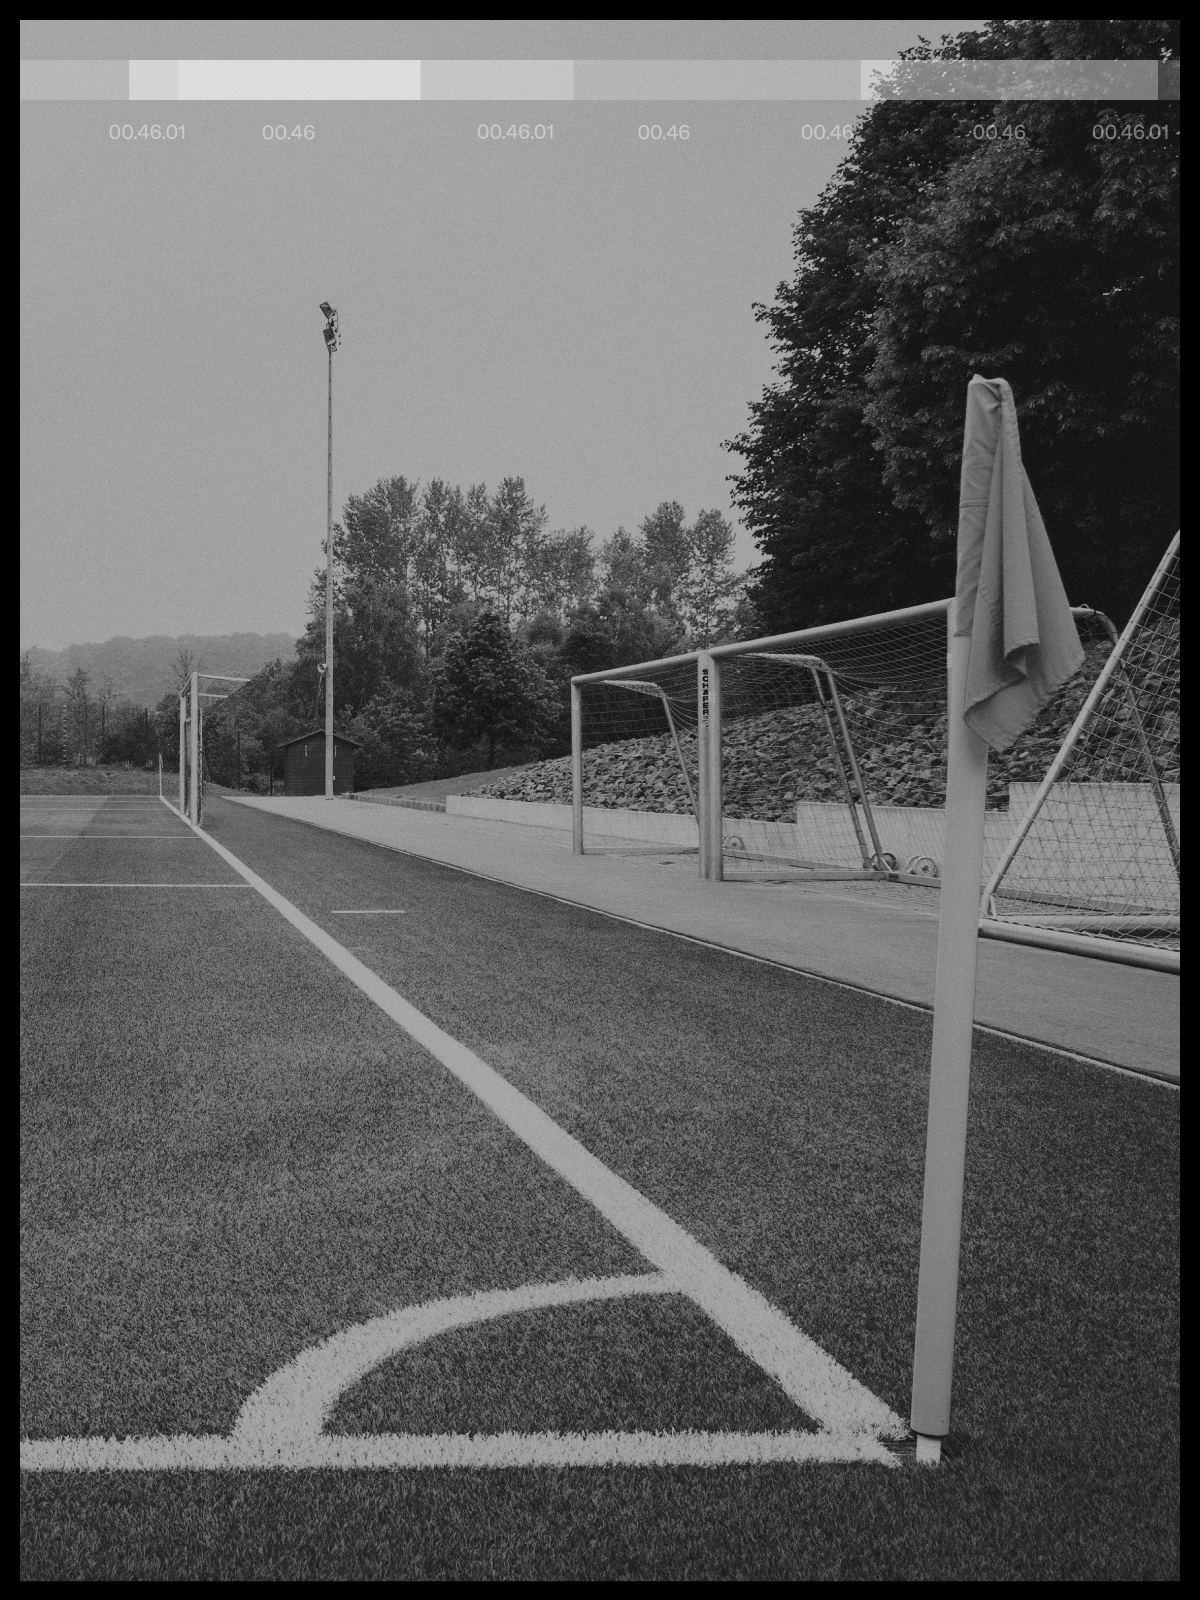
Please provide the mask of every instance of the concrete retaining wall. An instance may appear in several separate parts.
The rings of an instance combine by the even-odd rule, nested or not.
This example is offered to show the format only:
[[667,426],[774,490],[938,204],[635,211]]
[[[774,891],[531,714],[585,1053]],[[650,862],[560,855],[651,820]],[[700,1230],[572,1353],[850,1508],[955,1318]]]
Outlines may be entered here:
[[[1130,784],[1060,784],[1021,850],[1012,886],[1040,881],[1046,889],[1113,893],[1114,879],[1127,880],[1130,897],[1155,901],[1169,893],[1174,877],[1154,799],[1146,786]],[[862,856],[847,808],[841,803],[798,802],[793,823],[724,817],[724,837],[732,851],[857,868]],[[698,848],[698,829],[692,816],[584,806],[584,845],[619,840],[690,849]],[[941,869],[944,847],[944,810],[884,805],[872,808],[881,846],[904,869],[918,858],[929,858]],[[450,794],[446,800],[447,814],[550,829],[570,835],[571,806]],[[1035,784],[1012,784],[1009,811],[988,811],[985,818],[984,873],[989,876],[1037,790]],[[1167,785],[1169,806],[1179,831],[1180,785]]]

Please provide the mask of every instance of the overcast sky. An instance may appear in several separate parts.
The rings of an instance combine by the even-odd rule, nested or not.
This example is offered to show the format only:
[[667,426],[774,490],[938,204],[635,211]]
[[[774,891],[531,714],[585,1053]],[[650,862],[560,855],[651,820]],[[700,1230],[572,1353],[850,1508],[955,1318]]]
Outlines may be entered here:
[[[34,103],[22,105],[22,644],[52,648],[122,634],[299,630],[325,524],[326,363],[318,301],[338,307],[345,344],[335,359],[334,507],[390,474],[488,484],[519,474],[555,528],[588,524],[601,540],[667,499],[730,513],[728,476],[739,464],[720,444],[746,425],[748,404],[771,378],[771,354],[751,308],[791,272],[791,228],[833,173],[846,144],[802,137],[805,124],[845,125],[860,105],[709,102],[659,105],[425,103],[337,105]],[[234,56],[887,58],[916,40],[981,24],[939,20],[836,24],[368,24],[23,23],[23,57]],[[113,121],[183,122],[184,140],[151,144],[110,140]],[[485,120],[553,124],[553,140],[495,144],[476,133]],[[314,125],[313,141],[265,142],[265,122]],[[688,124],[688,140],[640,141],[638,126]],[[756,558],[751,541],[739,534],[740,563]]]

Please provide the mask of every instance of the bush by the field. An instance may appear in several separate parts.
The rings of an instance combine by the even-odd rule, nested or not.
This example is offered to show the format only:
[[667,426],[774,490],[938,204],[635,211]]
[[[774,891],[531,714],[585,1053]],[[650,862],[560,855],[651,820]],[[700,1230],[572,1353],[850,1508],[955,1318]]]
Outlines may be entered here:
[[[33,767],[20,769],[19,793],[24,794],[79,794],[96,795],[121,793],[158,795],[159,781],[157,768],[151,771],[131,766],[114,765],[102,766]],[[177,784],[177,774],[172,770],[169,775],[164,773],[163,781]]]

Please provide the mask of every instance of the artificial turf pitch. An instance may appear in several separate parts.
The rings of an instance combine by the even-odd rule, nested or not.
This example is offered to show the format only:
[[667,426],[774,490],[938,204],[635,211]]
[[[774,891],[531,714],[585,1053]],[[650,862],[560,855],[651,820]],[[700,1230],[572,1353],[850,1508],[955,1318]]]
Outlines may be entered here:
[[[23,1436],[224,1433],[251,1390],[300,1350],[343,1326],[442,1295],[646,1269],[636,1250],[252,892],[23,890]],[[23,1474],[22,1566],[27,1578],[547,1576],[1145,1578],[1177,1573],[1177,1093],[996,1037],[976,1036],[952,1434],[940,1471],[865,1466]],[[213,836],[696,1237],[903,1416],[910,1378],[929,1040],[926,1015],[218,800],[205,819]],[[532,1313],[445,1335],[383,1364],[339,1401],[337,1428],[364,1433],[567,1429],[782,1429],[808,1426],[791,1402],[688,1301],[667,1297]],[[144,827],[132,802],[99,807],[77,841],[33,843],[24,875],[76,882],[160,875],[234,881],[208,845],[97,837]],[[398,917],[334,917],[346,907],[404,909]]]

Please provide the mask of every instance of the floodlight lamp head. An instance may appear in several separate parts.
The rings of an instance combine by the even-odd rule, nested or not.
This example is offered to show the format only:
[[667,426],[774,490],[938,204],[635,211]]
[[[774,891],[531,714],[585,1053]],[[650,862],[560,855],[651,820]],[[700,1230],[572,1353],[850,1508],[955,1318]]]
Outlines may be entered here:
[[327,318],[332,318],[335,314],[333,309],[328,302],[322,302],[319,308]]

